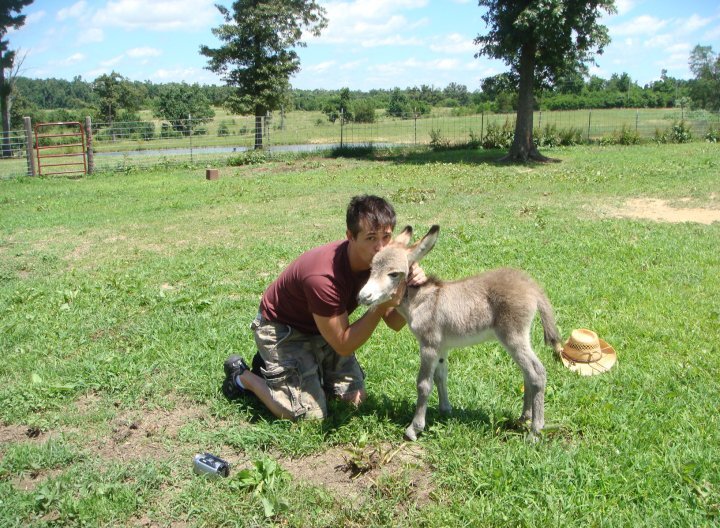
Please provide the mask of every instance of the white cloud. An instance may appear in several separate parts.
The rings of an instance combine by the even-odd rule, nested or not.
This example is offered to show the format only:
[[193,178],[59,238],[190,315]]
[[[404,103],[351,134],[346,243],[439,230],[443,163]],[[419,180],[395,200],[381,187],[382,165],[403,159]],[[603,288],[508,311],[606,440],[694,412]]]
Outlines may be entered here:
[[670,34],[665,33],[663,34],[656,35],[643,42],[646,48],[656,49],[659,48],[665,48],[671,45],[675,38],[674,36]]
[[104,60],[100,62],[101,66],[107,67],[116,65],[117,64],[122,61],[125,57],[125,56],[126,55],[123,54]]
[[79,63],[85,60],[86,56],[82,53],[76,53],[72,55],[61,61],[60,62],[61,65],[67,65],[67,66]]
[[705,40],[710,41],[708,40],[720,39],[720,25],[710,29],[704,33],[703,38]]
[[197,68],[177,68],[175,69],[159,69],[154,72],[150,79],[155,82],[186,82],[190,84],[197,83],[201,83],[210,84],[219,82],[218,76],[206,70]]
[[46,11],[42,10],[27,15],[25,21],[24,27],[30,26],[38,22],[43,19],[47,15]]
[[637,36],[641,35],[654,34],[668,24],[668,21],[664,20],[648,15],[643,15],[633,19],[630,21],[610,28],[611,35],[624,36]]
[[374,39],[368,42],[362,42],[362,47],[369,48],[383,46],[419,46],[424,43],[421,39],[414,37],[404,37],[400,35],[392,35],[379,39]]
[[87,71],[82,75],[86,79],[93,80],[103,75],[109,74],[110,72],[108,69],[104,68],[99,68]]
[[76,40],[80,44],[86,44],[99,43],[104,41],[105,36],[103,30],[99,28],[91,28],[86,31],[81,32]]
[[103,26],[116,26],[131,30],[138,29],[156,31],[171,31],[201,29],[207,29],[215,24],[220,15],[214,4],[214,0],[155,0],[151,3],[144,0],[110,0],[106,6],[98,11],[93,18],[95,24]]
[[127,56],[134,58],[139,58],[156,57],[162,55],[162,50],[156,48],[146,47],[139,47],[137,48],[132,48],[126,52]]
[[82,0],[74,4],[69,7],[59,10],[56,16],[57,21],[62,21],[66,20],[70,18],[78,18],[86,14],[87,10],[87,6],[86,1]]
[[333,69],[337,63],[333,60],[329,60],[331,61],[326,61],[319,63],[303,68],[304,71],[311,73],[324,73],[329,71]]
[[636,4],[636,0],[615,0],[616,9],[619,15],[623,15],[632,10]]
[[436,52],[452,54],[462,54],[473,53],[477,51],[477,47],[473,42],[473,38],[462,35],[458,33],[453,33],[448,35],[435,37],[430,47],[431,50]]
[[339,70],[352,71],[356,71],[361,68],[365,64],[367,64],[367,59],[361,59],[363,60],[358,60],[345,63],[339,66]]
[[410,20],[406,15],[413,9],[424,7],[428,2],[424,0],[399,0],[391,2],[384,0],[360,0],[353,2],[332,2],[325,5],[327,12],[328,26],[320,37],[312,38],[308,37],[308,40],[337,44],[341,43],[352,44],[365,47],[372,47],[380,45],[415,45],[417,41],[409,36],[417,28],[429,25],[430,21],[424,18],[416,20]]
[[695,14],[694,14],[687,19],[683,21],[678,29],[678,32],[685,33],[691,33],[696,31],[701,28],[706,26],[711,23],[711,19],[701,17]]

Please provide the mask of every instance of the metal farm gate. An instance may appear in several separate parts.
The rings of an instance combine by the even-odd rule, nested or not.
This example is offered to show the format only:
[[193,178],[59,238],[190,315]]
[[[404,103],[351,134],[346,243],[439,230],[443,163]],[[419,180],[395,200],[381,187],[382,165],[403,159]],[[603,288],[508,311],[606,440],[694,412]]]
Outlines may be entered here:
[[[34,126],[36,156],[39,175],[76,174],[87,174],[87,158],[85,138],[84,132],[80,122],[55,122],[53,123],[39,123]],[[46,132],[40,133],[45,128]]]

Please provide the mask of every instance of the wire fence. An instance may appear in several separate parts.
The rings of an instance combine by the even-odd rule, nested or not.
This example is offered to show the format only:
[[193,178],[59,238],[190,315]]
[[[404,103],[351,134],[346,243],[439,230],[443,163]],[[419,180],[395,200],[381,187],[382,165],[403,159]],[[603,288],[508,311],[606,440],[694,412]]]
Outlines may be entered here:
[[[187,164],[212,166],[227,163],[228,159],[253,149],[259,140],[266,152],[309,152],[326,149],[372,145],[376,147],[482,145],[500,129],[511,134],[515,121],[515,114],[489,114],[457,115],[459,110],[445,109],[428,115],[411,114],[398,117],[378,115],[374,123],[345,122],[341,119],[332,122],[321,112],[302,112],[282,113],[261,118],[257,132],[254,116],[227,116],[210,120],[189,118],[171,122],[159,120],[123,122],[99,122],[86,118],[85,123],[35,124],[44,127],[45,133],[39,137],[27,119],[23,131],[10,131],[3,143],[0,165],[0,178],[52,174],[43,171],[42,158],[50,153],[56,157],[87,155],[87,171],[126,171],[144,167]],[[598,142],[623,130],[646,140],[653,139],[680,122],[695,139],[701,139],[710,132],[720,130],[720,113],[674,109],[622,109],[604,110],[538,111],[534,112],[534,128],[539,135],[562,131],[572,134],[577,142]],[[67,133],[68,125],[81,126],[86,144],[78,150],[78,132]]]

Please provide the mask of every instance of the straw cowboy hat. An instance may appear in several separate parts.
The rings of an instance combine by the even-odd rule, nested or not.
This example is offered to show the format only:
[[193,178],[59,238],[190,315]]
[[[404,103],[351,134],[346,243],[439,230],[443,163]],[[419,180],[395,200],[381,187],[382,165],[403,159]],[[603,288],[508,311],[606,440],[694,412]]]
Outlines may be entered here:
[[566,367],[573,371],[585,376],[600,374],[608,371],[617,362],[617,356],[614,349],[594,332],[587,329],[577,329],[572,332],[563,349],[561,358]]

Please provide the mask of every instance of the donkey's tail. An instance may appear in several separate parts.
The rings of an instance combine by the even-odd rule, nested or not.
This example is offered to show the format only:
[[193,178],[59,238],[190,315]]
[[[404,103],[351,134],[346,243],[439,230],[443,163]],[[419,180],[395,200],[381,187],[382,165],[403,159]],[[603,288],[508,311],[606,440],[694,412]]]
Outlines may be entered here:
[[560,335],[557,326],[553,309],[548,298],[545,293],[540,290],[538,297],[538,308],[544,332],[544,340],[547,345],[552,347],[554,351],[556,359],[560,359],[563,348]]

